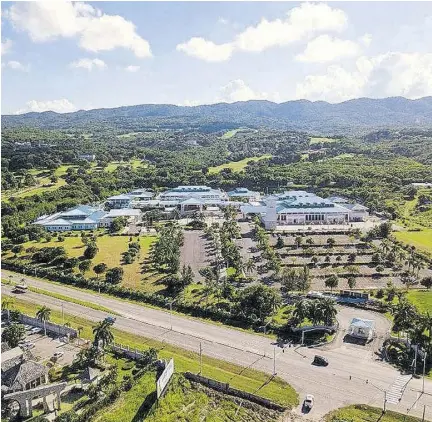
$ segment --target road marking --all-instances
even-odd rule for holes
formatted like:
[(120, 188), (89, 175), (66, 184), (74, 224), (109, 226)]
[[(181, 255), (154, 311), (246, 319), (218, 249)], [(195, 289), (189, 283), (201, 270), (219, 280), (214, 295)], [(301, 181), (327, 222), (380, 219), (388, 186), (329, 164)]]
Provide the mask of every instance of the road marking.
[(387, 402), (393, 404), (399, 404), (407, 385), (411, 379), (413, 375), (399, 375), (396, 379), (395, 381), (387, 392), (386, 397)]

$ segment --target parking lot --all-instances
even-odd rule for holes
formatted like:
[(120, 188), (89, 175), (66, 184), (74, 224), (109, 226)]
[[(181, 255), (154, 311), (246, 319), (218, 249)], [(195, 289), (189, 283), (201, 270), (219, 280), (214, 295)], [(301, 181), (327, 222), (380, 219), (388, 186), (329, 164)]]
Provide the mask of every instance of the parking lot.
[(61, 365), (66, 365), (71, 364), (80, 349), (76, 344), (72, 343), (68, 344), (65, 339), (57, 336), (49, 335), (45, 336), (43, 330), (37, 333), (32, 333), (31, 331), (32, 327), (26, 325), (26, 335), (24, 342), (23, 348), (29, 351), (35, 360), (42, 363), (46, 363), (53, 358), (56, 354), (60, 356), (57, 359), (57, 363)]

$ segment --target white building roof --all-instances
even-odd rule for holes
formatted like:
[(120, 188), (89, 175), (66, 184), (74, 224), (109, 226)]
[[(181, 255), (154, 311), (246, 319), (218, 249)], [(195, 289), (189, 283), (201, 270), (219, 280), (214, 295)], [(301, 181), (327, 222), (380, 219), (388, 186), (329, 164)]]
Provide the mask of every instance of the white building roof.
[(350, 326), (354, 327), (363, 328), (368, 328), (370, 329), (374, 327), (374, 320), (369, 320), (358, 318), (353, 318), (351, 322)]
[(128, 208), (125, 208), (121, 209), (113, 209), (109, 211), (110, 212), (103, 217), (105, 218), (128, 217), (133, 216), (139, 216), (142, 212), (138, 209)]
[(122, 194), (118, 195), (112, 196), (106, 199), (109, 201), (114, 200), (130, 200), (131, 198), (131, 196), (127, 194)]

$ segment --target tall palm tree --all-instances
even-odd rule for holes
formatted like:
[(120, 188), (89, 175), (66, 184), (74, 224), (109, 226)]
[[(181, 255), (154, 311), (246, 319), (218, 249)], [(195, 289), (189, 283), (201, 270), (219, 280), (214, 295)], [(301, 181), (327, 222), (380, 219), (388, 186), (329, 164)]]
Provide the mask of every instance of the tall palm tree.
[(251, 257), (245, 264), (244, 268), (247, 273), (250, 274), (256, 269), (256, 265), (253, 259)]
[(5, 297), (2, 299), (1, 306), (1, 310), (6, 310), (7, 312), (8, 317), (8, 321), (10, 321), (10, 311), (13, 307), (14, 303), (15, 302), (13, 298), (9, 297)]
[(49, 321), (50, 319), (51, 313), (51, 309), (45, 306), (43, 306), (37, 311), (36, 316), (36, 318), (43, 322), (44, 328), (44, 332), (45, 336), (47, 335), (46, 332), (46, 321)]
[(304, 319), (309, 317), (310, 309), (310, 304), (311, 304), (309, 300), (303, 299), (296, 303), (294, 307), (293, 316), (301, 323)]
[(95, 326), (93, 328), (94, 339), (93, 344), (98, 347), (101, 343), (104, 350), (106, 346), (114, 342), (114, 337), (111, 331), (111, 323), (106, 320), (101, 321)]
[(324, 298), (320, 300), (319, 299), (318, 305), (320, 309), (320, 313), (322, 316), (322, 321), (327, 325), (331, 325), (333, 322), (337, 314), (337, 310), (336, 310), (334, 301), (328, 298)]

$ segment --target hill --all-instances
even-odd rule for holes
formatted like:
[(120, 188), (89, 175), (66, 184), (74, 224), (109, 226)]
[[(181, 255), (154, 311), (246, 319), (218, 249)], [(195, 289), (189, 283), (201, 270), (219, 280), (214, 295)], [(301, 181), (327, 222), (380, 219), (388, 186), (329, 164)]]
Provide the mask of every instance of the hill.
[(81, 110), (76, 112), (61, 114), (53, 112), (32, 113), (2, 116), (2, 128), (7, 128), (25, 126), (49, 129), (84, 129), (102, 127), (134, 131), (160, 129), (191, 129), (205, 131), (225, 130), (245, 125), (252, 127), (262, 126), (272, 128), (323, 131), (344, 131), (352, 129), (364, 129), (390, 127), (432, 127), (432, 97), (426, 97), (415, 100), (411, 100), (401, 97), (393, 97), (380, 99), (361, 98), (334, 104), (321, 101), (313, 102), (306, 100), (290, 101), (278, 104), (268, 101), (250, 101), (231, 103), (222, 103), (190, 107), (165, 104), (147, 104), (106, 109)]

